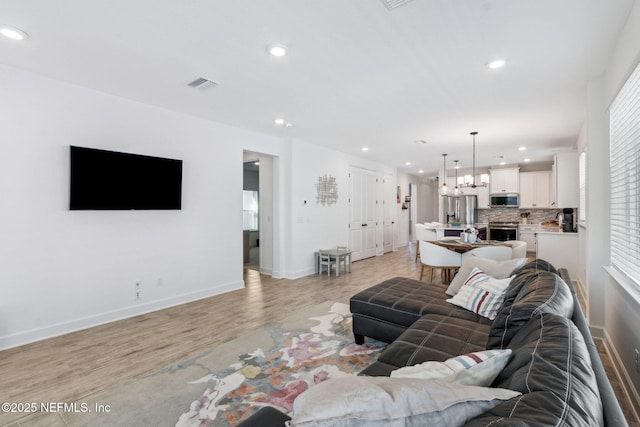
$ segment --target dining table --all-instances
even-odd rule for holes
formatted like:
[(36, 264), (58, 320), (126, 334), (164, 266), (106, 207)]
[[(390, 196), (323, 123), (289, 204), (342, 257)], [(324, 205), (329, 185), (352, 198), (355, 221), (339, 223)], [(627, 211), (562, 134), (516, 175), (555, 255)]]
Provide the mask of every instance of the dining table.
[(509, 246), (508, 244), (502, 241), (490, 240), (477, 240), (473, 243), (464, 242), (457, 238), (445, 238), (445, 239), (429, 241), (431, 243), (451, 250), (460, 253), (464, 253), (474, 249), (483, 247), (492, 246)]
[[(344, 249), (327, 249), (321, 251), (328, 253), (332, 260), (335, 259), (336, 261), (336, 276), (340, 276), (340, 268), (341, 260), (345, 260), (345, 265), (347, 272), (351, 273), (352, 255), (353, 251)], [(315, 273), (316, 275), (320, 273), (319, 256), (319, 251), (314, 252), (315, 264)]]

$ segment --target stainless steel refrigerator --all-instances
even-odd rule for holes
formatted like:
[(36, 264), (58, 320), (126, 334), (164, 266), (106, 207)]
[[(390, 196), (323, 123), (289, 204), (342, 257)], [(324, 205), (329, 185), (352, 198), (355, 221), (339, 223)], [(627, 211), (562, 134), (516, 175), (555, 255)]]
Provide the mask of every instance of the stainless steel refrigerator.
[(465, 224), (474, 224), (476, 220), (477, 206), (477, 195), (461, 195), (459, 196), (442, 196), (443, 208), (443, 216), (445, 223), (458, 222)]

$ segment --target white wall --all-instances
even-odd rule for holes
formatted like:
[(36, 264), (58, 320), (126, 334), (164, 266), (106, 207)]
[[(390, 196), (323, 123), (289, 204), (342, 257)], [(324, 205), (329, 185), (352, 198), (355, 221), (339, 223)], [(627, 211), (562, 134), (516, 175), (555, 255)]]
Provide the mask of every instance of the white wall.
[(624, 281), (605, 272), (603, 268), (609, 264), (609, 214), (607, 202), (609, 195), (608, 107), (640, 59), (640, 4), (637, 0), (610, 60), (604, 76), (594, 79), (589, 83), (586, 128), (587, 166), (587, 222), (585, 239), (581, 240), (584, 246), (586, 279), (589, 292), (589, 308), (590, 322), (595, 335), (603, 336), (613, 352), (613, 356), (626, 382), (627, 389), (635, 400), (636, 409), (640, 407), (639, 402), (640, 377), (635, 369), (635, 349), (640, 349), (640, 331), (637, 326), (640, 322), (640, 293), (629, 289)]
[[(337, 175), (344, 190), (347, 165), (358, 160), (336, 152), (241, 130), (30, 74), (0, 65), (0, 192), (2, 199), (0, 213), (0, 286), (4, 294), (0, 300), (0, 349), (13, 346), (242, 287), (242, 171), (243, 149), (274, 156), (273, 274), (277, 277), (291, 277), (310, 270), (312, 249), (328, 243), (336, 244), (346, 241), (346, 218), (344, 200), (332, 208), (315, 206), (315, 183), (318, 175), (326, 173)], [(179, 211), (68, 211), (69, 144), (173, 158), (183, 160), (183, 209)], [(140, 281), (142, 300), (135, 301), (134, 283)], [(311, 202), (305, 207), (300, 203), (304, 198)]]
[[(315, 272), (313, 253), (321, 248), (332, 247), (349, 244), (348, 226), (348, 173), (351, 166), (375, 171), (379, 179), (378, 198), (382, 195), (382, 176), (386, 173), (395, 176), (395, 170), (386, 166), (298, 140), (291, 143), (290, 182), (290, 195), (287, 209), (291, 216), (290, 221), (291, 227), (289, 239), (290, 245), (296, 249), (287, 255), (290, 267), (288, 277), (300, 277)], [(318, 178), (325, 175), (336, 177), (338, 189), (337, 204), (323, 204), (316, 202)], [(382, 222), (378, 221), (380, 230)], [(383, 213), (379, 208), (379, 216)], [(377, 233), (379, 238), (382, 233)]]
[(419, 198), (418, 213), (418, 223), (421, 223), (438, 221), (439, 201), (437, 182), (429, 179), (422, 179), (418, 187)]

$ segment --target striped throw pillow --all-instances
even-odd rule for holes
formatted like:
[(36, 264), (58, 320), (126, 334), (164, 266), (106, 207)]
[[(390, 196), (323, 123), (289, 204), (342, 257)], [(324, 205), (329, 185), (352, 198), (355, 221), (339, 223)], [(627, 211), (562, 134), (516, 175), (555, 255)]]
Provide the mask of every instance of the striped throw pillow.
[(447, 300), (450, 303), (466, 309), (491, 320), (494, 320), (500, 307), (504, 300), (504, 294), (513, 276), (506, 279), (497, 279), (488, 275), (478, 268), (474, 268), (472, 272), (459, 291), (454, 297)]

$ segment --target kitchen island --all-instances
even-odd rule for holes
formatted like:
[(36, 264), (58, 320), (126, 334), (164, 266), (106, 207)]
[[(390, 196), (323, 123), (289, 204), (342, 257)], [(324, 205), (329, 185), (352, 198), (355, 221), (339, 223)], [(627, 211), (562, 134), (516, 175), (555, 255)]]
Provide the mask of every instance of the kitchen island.
[(578, 232), (548, 231), (539, 231), (535, 233), (536, 235), (536, 257), (547, 261), (554, 265), (560, 265), (567, 269), (572, 278), (582, 277), (579, 273), (580, 263), (577, 253), (578, 243)]
[(461, 233), (468, 228), (472, 227), (479, 231), (478, 237), (482, 240), (486, 240), (487, 236), (487, 223), (479, 223), (471, 225), (465, 224), (457, 226), (451, 225), (449, 224), (433, 223), (420, 224), (426, 228), (426, 229), (435, 230), (436, 234), (436, 240), (440, 240), (446, 237), (460, 237), (460, 233)]

